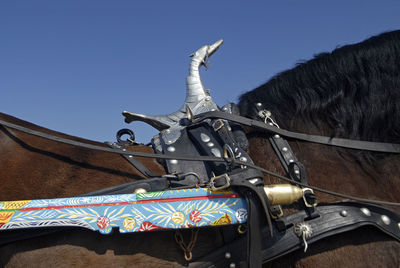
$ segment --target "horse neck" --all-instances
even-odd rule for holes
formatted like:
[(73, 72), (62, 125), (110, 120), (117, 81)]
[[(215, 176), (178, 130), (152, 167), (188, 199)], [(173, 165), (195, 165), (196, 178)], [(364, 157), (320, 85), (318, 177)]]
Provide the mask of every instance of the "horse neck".
[[(2, 186), (0, 190), (0, 197), (1, 201), (12, 200), (52, 198), (73, 196), (145, 178), (144, 176), (119, 155), (96, 151), (51, 141), (9, 129), (0, 126), (0, 175)], [(86, 143), (105, 146), (101, 143), (70, 136), (40, 127), (4, 114), (0, 114), (0, 119), (42, 132)], [(164, 173), (163, 168), (153, 159), (140, 159), (141, 162), (155, 173)], [(130, 150), (151, 153), (152, 149), (146, 146), (133, 146)]]
[[(352, 154), (349, 154), (346, 150), (335, 147), (310, 143), (306, 142), (295, 141), (289, 143), (298, 160), (306, 166), (309, 185), (316, 186), (325, 189), (359, 197), (383, 200), (394, 202), (400, 202), (400, 196), (395, 193), (400, 193), (400, 180), (398, 167), (400, 166), (400, 156), (391, 156), (375, 163), (374, 167), (365, 166), (359, 163)], [(279, 174), (285, 174), (284, 170), (277, 156), (273, 150), (267, 138), (257, 135), (254, 136), (250, 135), (249, 142), (249, 153), (256, 164)], [(319, 202), (329, 202), (343, 200), (343, 199), (320, 193), (316, 194), (321, 198)], [(285, 183), (266, 174), (265, 179), (265, 184), (281, 183)]]

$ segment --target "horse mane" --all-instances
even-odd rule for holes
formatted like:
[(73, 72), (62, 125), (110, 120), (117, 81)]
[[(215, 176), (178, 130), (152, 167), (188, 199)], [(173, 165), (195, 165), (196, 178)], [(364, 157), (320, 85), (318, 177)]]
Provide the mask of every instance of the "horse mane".
[[(370, 38), (358, 44), (348, 45), (338, 48), (329, 53), (321, 53), (310, 60), (298, 64), (295, 68), (281, 72), (264, 84), (240, 97), (239, 108), (242, 115), (248, 117), (257, 118), (257, 113), (255, 109), (255, 103), (262, 103), (264, 108), (272, 112), (278, 124), (284, 128), (307, 133), (317, 134), (361, 140), (397, 143), (400, 139), (400, 31), (392, 31)], [(376, 156), (382, 154), (370, 154), (364, 152), (364, 156)]]

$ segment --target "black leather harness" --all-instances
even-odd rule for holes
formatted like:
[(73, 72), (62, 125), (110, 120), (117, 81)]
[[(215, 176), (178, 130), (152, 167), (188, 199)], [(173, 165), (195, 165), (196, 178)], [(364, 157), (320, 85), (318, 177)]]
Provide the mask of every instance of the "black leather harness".
[[(363, 226), (372, 226), (385, 233), (394, 239), (400, 242), (400, 219), (399, 215), (385, 208), (370, 205), (351, 202), (337, 202), (339, 203), (321, 204), (316, 207), (315, 211), (320, 216), (309, 220), (306, 211), (299, 211), (293, 214), (279, 219), (280, 224), (274, 224), (274, 233), (273, 237), (269, 236), (267, 228), (262, 229), (263, 246), (260, 254), (263, 263), (268, 262), (297, 250), (304, 248), (304, 242), (294, 231), (296, 224), (303, 223), (308, 225), (312, 232), (311, 236), (307, 240), (308, 245), (314, 243), (324, 238), (356, 229)], [(214, 251), (209, 255), (203, 257), (190, 264), (189, 267), (228, 267), (232, 263), (241, 266), (246, 267), (245, 257), (243, 253), (243, 244), (245, 244), (245, 237), (240, 237), (235, 240)]]
[[(269, 202), (263, 190), (262, 172), (258, 169), (248, 166), (255, 166), (246, 152), (247, 141), (244, 134), (238, 126), (242, 124), (257, 127), (275, 133), (270, 140), (285, 170), (294, 184), (307, 185), (307, 181), (304, 168), (292, 152), (289, 145), (281, 136), (352, 148), (400, 153), (400, 145), (394, 144), (365, 142), (323, 137), (290, 132), (261, 122), (234, 115), (235, 107), (228, 107), (231, 113), (214, 111), (195, 116), (189, 126), (183, 129), (180, 138), (172, 144), (167, 144), (161, 140), (153, 139), (153, 146), (156, 150), (157, 155), (125, 151), (118, 145), (111, 145), (112, 149), (75, 142), (30, 130), (2, 121), (0, 124), (39, 136), (62, 142), (93, 149), (121, 154), (149, 179), (112, 187), (86, 194), (89, 195), (114, 194), (132, 192), (141, 187), (149, 191), (157, 191), (171, 188), (207, 186), (213, 189), (236, 188), (248, 201), (249, 219), (246, 235), (232, 235), (232, 232), (224, 232), (225, 245), (208, 255), (189, 264), (189, 266), (210, 267), (222, 267), (233, 263), (240, 266), (258, 267), (263, 262), (267, 262), (313, 243), (323, 238), (358, 228), (367, 225), (374, 226), (400, 242), (400, 216), (389, 209), (378, 206), (348, 202), (324, 204), (314, 208), (302, 210), (289, 216), (281, 217), (271, 222)], [(170, 176), (155, 175), (132, 156), (155, 157), (162, 159)], [(233, 230), (227, 226), (225, 230)]]
[[(224, 188), (230, 186), (241, 193), (248, 201), (249, 214), (247, 235), (238, 237), (223, 232), (224, 240), (229, 242), (221, 248), (194, 262), (188, 266), (211, 267), (224, 267), (233, 263), (245, 267), (258, 267), (264, 262), (270, 261), (298, 249), (303, 248), (323, 238), (348, 231), (367, 225), (374, 226), (400, 242), (400, 217), (395, 213), (383, 207), (346, 202), (321, 205), (317, 207), (308, 206), (303, 202), (303, 210), (291, 215), (283, 217), (276, 217), (272, 224), (270, 219), (271, 209), (263, 189), (262, 174), (256, 169), (235, 165), (236, 160), (252, 162), (244, 149), (239, 146), (229, 124), (225, 119), (241, 124), (244, 119), (233, 115), (234, 108), (229, 107), (224, 114), (223, 119), (210, 115), (215, 113), (219, 116), (222, 112), (211, 112), (208, 117), (198, 117), (194, 119), (195, 123), (184, 129), (179, 139), (173, 143), (174, 149), (171, 155), (184, 154), (221, 156), (223, 151), (228, 163), (205, 162), (200, 161), (187, 163), (182, 161), (172, 163), (164, 162), (169, 173), (186, 173), (190, 171), (198, 172), (196, 180), (182, 180), (181, 184), (192, 185), (207, 184), (209, 177), (213, 188)], [(286, 140), (278, 134), (269, 137), (272, 146), (293, 183), (308, 184), (305, 168), (296, 158)], [(157, 152), (167, 154), (172, 145), (168, 145), (161, 143), (162, 151)], [(276, 133), (280, 129), (269, 114), (270, 120), (274, 123), (269, 126)], [(235, 135), (241, 138), (242, 144), (245, 144), (239, 130)], [(307, 228), (307, 237), (300, 228)], [(362, 146), (372, 147), (369, 143), (361, 143)], [(313, 195), (308, 202), (313, 203)], [(397, 150), (395, 145), (388, 146)]]
[[(303, 205), (304, 209), (287, 216), (278, 218), (272, 223), (273, 235), (271, 236), (265, 226), (260, 232), (262, 239), (262, 249), (257, 253), (262, 259), (262, 263), (268, 262), (302, 248), (307, 249), (308, 245), (326, 237), (332, 236), (364, 226), (372, 226), (385, 233), (400, 242), (400, 216), (396, 213), (384, 207), (352, 202), (337, 202), (339, 203), (323, 204), (316, 207), (308, 207)], [(242, 249), (244, 245), (250, 246), (245, 237), (241, 237), (225, 245), (221, 248), (191, 264), (190, 267), (226, 267), (233, 264), (238, 264), (242, 267), (252, 267), (248, 260), (248, 253)], [(287, 173), (294, 183), (299, 182), (308, 185), (305, 168), (296, 158), (286, 140), (282, 138), (278, 133), (268, 138), (271, 144)], [(239, 122), (243, 119), (230, 115), (223, 118), (229, 119), (235, 122)], [(273, 120), (271, 115), (268, 115), (271, 121), (269, 125), (275, 128), (279, 127)], [(252, 218), (249, 219), (250, 229), (260, 227), (258, 226), (252, 226)], [(300, 228), (307, 228), (307, 235), (306, 237)], [(390, 145), (389, 148), (396, 148), (396, 145)]]

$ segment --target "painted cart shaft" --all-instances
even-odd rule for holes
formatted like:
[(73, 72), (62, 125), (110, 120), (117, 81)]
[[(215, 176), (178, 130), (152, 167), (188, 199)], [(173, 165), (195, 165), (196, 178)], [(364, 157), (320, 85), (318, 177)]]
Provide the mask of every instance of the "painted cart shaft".
[(240, 224), (247, 221), (247, 209), (245, 200), (233, 191), (214, 192), (201, 188), (191, 189), (146, 193), (84, 197), (14, 201), (8, 201), (0, 202), (0, 231), (5, 230), (27, 228), (66, 227), (82, 227), (105, 234), (110, 233), (115, 228), (121, 233), (148, 231), (164, 229), (176, 229), (234, 224)]

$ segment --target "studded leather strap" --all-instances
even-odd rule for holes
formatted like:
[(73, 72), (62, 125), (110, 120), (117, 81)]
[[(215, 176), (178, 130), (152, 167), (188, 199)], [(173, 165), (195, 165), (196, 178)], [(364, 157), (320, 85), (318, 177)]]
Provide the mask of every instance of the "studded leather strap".
[(296, 224), (300, 223), (308, 225), (311, 231), (310, 237), (306, 240), (309, 245), (323, 238), (338, 234), (368, 225), (373, 226), (397, 240), (400, 241), (400, 216), (388, 209), (382, 207), (350, 202), (342, 202), (338, 203), (322, 205), (315, 208), (320, 217), (307, 221), (305, 220), (307, 216), (304, 210), (281, 219), (281, 223), (287, 228), (283, 232), (276, 230), (272, 239), (265, 241), (265, 248), (263, 251), (263, 262), (267, 262), (301, 248), (305, 246), (301, 237), (296, 234), (293, 229)]
[[(277, 225), (281, 225), (282, 229), (275, 228), (273, 237), (269, 236), (267, 228), (264, 228), (262, 232), (263, 243), (262, 248), (262, 262), (265, 263), (290, 253), (296, 250), (304, 248), (303, 240), (294, 231), (294, 227), (299, 223), (306, 224), (310, 228), (311, 234), (306, 240), (310, 248), (314, 242), (323, 238), (331, 236), (356, 229), (363, 226), (373, 226), (400, 242), (400, 216), (388, 209), (382, 207), (350, 202), (339, 202), (331, 204), (321, 205), (315, 208), (320, 217), (306, 221), (307, 215), (305, 211), (300, 211), (294, 214), (281, 218)], [(190, 264), (189, 267), (226, 267), (233, 263), (237, 268), (244, 259), (242, 252), (236, 249), (244, 244), (244, 236), (214, 251), (210, 254)]]

